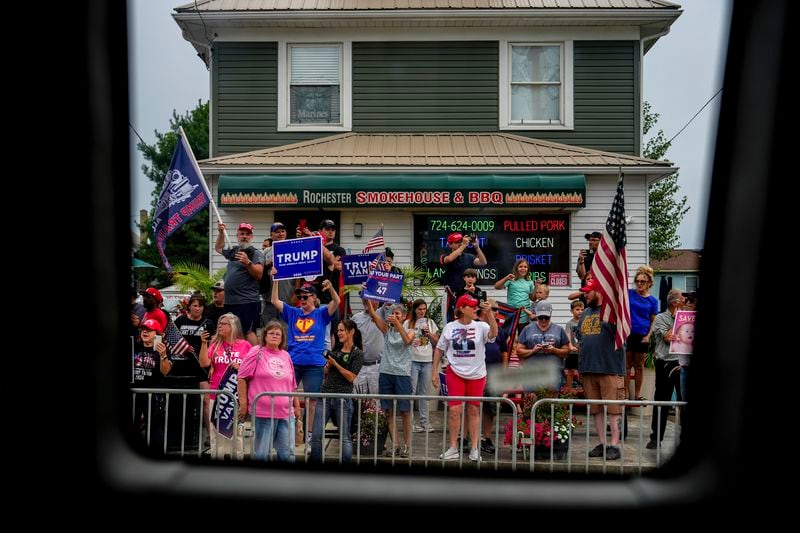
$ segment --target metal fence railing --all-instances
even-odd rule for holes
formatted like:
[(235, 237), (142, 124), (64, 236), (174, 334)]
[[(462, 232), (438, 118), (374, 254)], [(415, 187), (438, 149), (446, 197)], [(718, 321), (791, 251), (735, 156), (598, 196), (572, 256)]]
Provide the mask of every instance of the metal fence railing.
[[(140, 431), (147, 446), (161, 454), (236, 460), (262, 458), (321, 463), (351, 463), (357, 465), (377, 465), (508, 470), (514, 471), (527, 463), (526, 471), (539, 471), (639, 473), (658, 467), (673, 454), (680, 441), (680, 416), (686, 402), (631, 400), (619, 401), (566, 398), (541, 398), (530, 409), (530, 418), (523, 417), (521, 407), (508, 398), (314, 393), (260, 393), (253, 402), (257, 407), (268, 399), (269, 410), (256, 409), (243, 424), (237, 418), (239, 407), (235, 394), (226, 391), (202, 389), (138, 389), (132, 389), (134, 428)], [(262, 419), (274, 419), (276, 406), (272, 399), (289, 398), (290, 405), (296, 397), (303, 405), (303, 417), (295, 422), (292, 418), (264, 427)], [(620, 436), (617, 451), (589, 454), (600, 441), (610, 445), (612, 416), (607, 411), (613, 405), (623, 406), (618, 422)], [(431, 430), (411, 431), (415, 409), (421, 401), (438, 402), (440, 408), (429, 411)], [(476, 408), (480, 418), (481, 443), (468, 443), (469, 412)], [(212, 422), (203, 419), (203, 395), (218, 395), (212, 411)], [(309, 438), (295, 447), (294, 423), (302, 424)], [(595, 405), (602, 405), (601, 420), (596, 423), (589, 410)], [(381, 402), (394, 414), (395, 432), (384, 410), (376, 408)], [(454, 440), (459, 454), (445, 459), (443, 455)], [(453, 409), (448, 402), (479, 402), (475, 407), (460, 403)], [(275, 439), (287, 439), (291, 446), (279, 448)], [(410, 414), (406, 423), (401, 413), (407, 401)], [(479, 460), (471, 460), (469, 452), (477, 447)], [(316, 428), (311, 413), (312, 399), (315, 403)], [(651, 406), (656, 420), (654, 424), (646, 412)]]

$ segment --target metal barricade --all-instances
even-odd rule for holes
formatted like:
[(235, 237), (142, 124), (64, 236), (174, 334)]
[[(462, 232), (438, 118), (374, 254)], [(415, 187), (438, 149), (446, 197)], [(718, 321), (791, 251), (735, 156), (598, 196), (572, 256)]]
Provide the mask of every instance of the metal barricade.
[[(495, 416), (492, 435), (497, 443), (494, 454), (486, 459), (492, 462), (494, 469), (499, 469), (506, 463), (514, 468), (516, 464), (516, 433), (513, 437), (514, 445), (511, 450), (512, 461), (501, 460), (500, 438), (501, 405), (506, 405), (515, 426), (517, 413), (513, 403), (508, 399), (497, 397), (443, 397), (436, 395), (382, 395), (296, 392), (292, 393), (263, 392), (254, 398), (255, 405), (262, 396), (303, 398), (306, 402), (316, 401), (315, 416), (317, 412), (323, 421), (327, 421), (330, 409), (351, 414), (350, 430), (345, 435), (344, 424), (339, 423), (335, 429), (323, 427), (323, 434), (317, 438), (324, 440), (318, 462), (323, 464), (332, 461), (340, 463), (346, 462), (346, 448), (350, 444), (343, 444), (347, 438), (352, 442), (352, 462), (356, 464), (369, 463), (376, 465), (380, 462), (428, 467), (432, 464), (440, 463), (444, 469), (446, 464), (456, 464), (443, 458), (444, 451), (450, 447), (450, 434), (447, 422), (451, 412), (449, 401), (478, 402), (477, 410), (482, 416), (485, 404), (492, 404)], [(411, 432), (410, 416), (405, 428), (391, 432), (392, 420), (384, 420), (386, 415), (374, 405), (382, 400), (390, 403), (394, 421), (399, 427), (402, 416), (398, 411), (401, 402), (409, 402), (409, 412), (413, 411), (414, 402), (446, 400), (442, 420), (437, 431), (442, 431), (441, 438), (426, 431), (415, 434)], [(380, 430), (385, 421), (388, 440), (393, 432), (403, 438), (404, 444), (392, 441), (392, 446), (384, 451), (380, 443)], [(467, 409), (461, 409), (456, 432), (464, 436), (467, 422)], [(462, 468), (472, 462), (464, 460), (463, 441), (456, 439), (459, 450), (458, 467)], [(311, 443), (307, 441), (302, 447), (301, 455), (311, 460), (312, 456)], [(310, 419), (310, 410), (306, 408), (303, 422), (306, 428), (311, 428), (313, 433), (314, 421)], [(257, 444), (254, 440), (251, 444), (250, 455), (254, 457)], [(352, 402), (352, 411), (344, 407), (347, 401)], [(482, 457), (476, 463), (476, 469), (486, 460)], [(323, 400), (333, 400), (332, 408)], [(331, 451), (333, 441), (338, 441)], [(406, 430), (410, 434), (406, 440)], [(270, 450), (274, 443), (269, 443)]]
[[(139, 418), (144, 420), (144, 434), (146, 446), (163, 455), (177, 454), (182, 457), (188, 454), (202, 457), (207, 448), (203, 435), (204, 423), (203, 396), (214, 394), (226, 400), (217, 402), (212, 416), (217, 422), (215, 429), (213, 425), (209, 426), (219, 434), (226, 415), (232, 415), (234, 423), (234, 435), (231, 440), (236, 441), (236, 435), (243, 435), (243, 428), (239, 428), (236, 418), (238, 414), (238, 403), (235, 394), (225, 390), (197, 389), (131, 388), (132, 398), (132, 415), (134, 431), (139, 429)], [(194, 396), (198, 398), (196, 404), (188, 400)], [(218, 458), (222, 458), (222, 452), (217, 448)]]
[[(523, 447), (530, 446), (529, 471), (536, 471), (537, 454), (540, 463), (547, 462), (550, 472), (556, 471), (573, 472), (573, 463), (583, 463), (583, 473), (606, 473), (610, 461), (618, 461), (619, 474), (638, 473), (661, 466), (665, 458), (672, 455), (679, 442), (681, 409), (687, 404), (681, 401), (617, 400), (594, 400), (570, 398), (541, 398), (531, 407), (532, 437), (519, 437)], [(665, 451), (659, 418), (668, 416), (666, 407), (674, 407), (677, 415), (671, 424), (667, 421), (667, 432), (672, 436)], [(602, 405), (600, 425), (603, 430), (603, 447), (599, 456), (595, 450), (600, 449), (598, 429), (590, 410), (591, 405)], [(611, 430), (612, 416), (619, 425), (619, 444), (613, 452), (609, 448), (608, 434)], [(645, 424), (645, 420), (651, 423), (651, 416), (645, 417), (643, 409), (639, 409), (638, 415), (630, 415), (628, 407), (652, 406), (656, 423)], [(622, 405), (622, 414), (609, 416), (608, 407), (612, 405)], [(585, 439), (577, 438), (579, 432), (573, 424), (577, 421), (585, 425)], [(590, 436), (593, 425), (595, 430), (594, 435), (598, 437), (598, 445), (591, 449)], [(552, 420), (562, 423), (560, 428), (553, 428)], [(656, 440), (651, 439), (649, 435), (654, 431), (652, 426), (655, 426)], [(540, 407), (544, 407), (543, 416), (538, 417)], [(536, 453), (543, 448), (546, 454)], [(654, 456), (648, 449), (655, 449)], [(567, 406), (566, 414), (561, 406)], [(537, 418), (543, 421), (536, 424)], [(652, 447), (646, 444), (653, 441)]]
[[(275, 440), (277, 434), (290, 443), (281, 442), (281, 460), (341, 464), (431, 467), (517, 470), (520, 455), (528, 471), (603, 473), (638, 474), (658, 467), (673, 454), (680, 440), (680, 418), (685, 402), (637, 400), (592, 400), (572, 398), (541, 398), (532, 405), (530, 420), (522, 419), (511, 399), (498, 397), (444, 397), (437, 395), (388, 395), (287, 392), (264, 392), (254, 397), (255, 406), (264, 397), (286, 397), (306, 401), (303, 419), (295, 421), (312, 431), (312, 438), (295, 447), (292, 419), (285, 420), (281, 432), (265, 431), (269, 442), (259, 443), (260, 436), (252, 431), (258, 428), (256, 418), (275, 419), (275, 404), (266, 414), (256, 409), (254, 417), (244, 426), (237, 421), (239, 407), (235, 394), (224, 390), (192, 389), (153, 389), (133, 388), (133, 416), (143, 416), (145, 443), (160, 454), (169, 455), (240, 459), (271, 458), (279, 452)], [(189, 415), (190, 397), (211, 394), (225, 399), (216, 403), (212, 435), (225, 440), (209, 449), (203, 438), (203, 420)], [(403, 402), (408, 402), (409, 412), (413, 412), (415, 401), (444, 401), (444, 410), (429, 412), (434, 431), (411, 432), (411, 419), (401, 428)], [(594, 404), (602, 406), (600, 422), (606, 444), (611, 422), (619, 416), (620, 439), (617, 452), (604, 447), (599, 454), (590, 454), (594, 438), (600, 440), (590, 409)], [(481, 443), (466, 444), (471, 406), (461, 403), (454, 414), (449, 402), (479, 402), (476, 406), (480, 420), (477, 434), (491, 444), (491, 451)], [(640, 409), (632, 416), (629, 407), (654, 406), (655, 423)], [(312, 401), (316, 402), (317, 425), (323, 429), (315, 431), (309, 407)], [(233, 420), (233, 433), (223, 437), (223, 422)], [(609, 415), (610, 405), (622, 405), (622, 415)], [(379, 406), (382, 400), (394, 415), (391, 420)], [(454, 442), (457, 453), (446, 459), (444, 454)], [(478, 460), (470, 460), (468, 453), (478, 448)], [(662, 436), (660, 417), (667, 417)], [(484, 415), (491, 415), (491, 426), (483, 420)], [(665, 409), (675, 408), (674, 419)], [(383, 439), (391, 443), (384, 451)], [(392, 441), (392, 433), (402, 442)], [(342, 414), (348, 423), (342, 424)]]

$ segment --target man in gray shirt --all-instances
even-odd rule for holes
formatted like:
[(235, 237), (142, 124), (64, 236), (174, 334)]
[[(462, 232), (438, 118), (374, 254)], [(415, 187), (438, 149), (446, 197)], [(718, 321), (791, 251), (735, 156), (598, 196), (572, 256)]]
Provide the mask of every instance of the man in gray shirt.
[(225, 277), (225, 311), (235, 314), (240, 320), (243, 332), (251, 344), (257, 344), (256, 331), (259, 325), (261, 309), (261, 301), (259, 293), (259, 283), (264, 271), (262, 252), (252, 245), (253, 231), (253, 225), (242, 221), (237, 228), (237, 244), (229, 248), (224, 248), (226, 227), (225, 223), (219, 223), (218, 228), (219, 232), (215, 244), (215, 251), (229, 260)]

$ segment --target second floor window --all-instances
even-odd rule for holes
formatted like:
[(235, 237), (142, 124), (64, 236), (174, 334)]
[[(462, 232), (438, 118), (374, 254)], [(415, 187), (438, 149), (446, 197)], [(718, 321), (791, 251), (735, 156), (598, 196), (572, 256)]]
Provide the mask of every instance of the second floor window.
[(337, 44), (310, 44), (296, 45), (289, 45), (289, 125), (342, 125), (341, 109), (342, 47)]
[(562, 54), (560, 45), (511, 45), (510, 56), (511, 111), (510, 124), (514, 125), (533, 124), (562, 124)]

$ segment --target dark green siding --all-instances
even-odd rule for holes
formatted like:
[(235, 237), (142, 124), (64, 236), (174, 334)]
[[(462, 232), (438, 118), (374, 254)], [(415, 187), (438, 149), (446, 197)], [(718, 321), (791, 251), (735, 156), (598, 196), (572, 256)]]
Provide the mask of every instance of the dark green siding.
[(212, 87), (212, 121), (213, 157), (267, 148), (320, 137), (330, 133), (297, 133), (277, 132), (277, 43), (216, 43)]
[[(439, 42), (357, 43), (353, 44), (353, 132), (498, 132), (498, 44), (494, 42)], [(640, 147), (638, 106), (640, 70), (637, 41), (575, 41), (574, 46), (574, 131), (511, 131), (516, 134), (579, 146), (638, 156)], [(277, 51), (275, 43), (217, 43), (212, 86), (213, 94), (214, 156), (266, 148), (335, 134), (330, 132), (304, 133), (277, 132)]]
[(357, 132), (497, 132), (498, 116), (498, 42), (395, 42), (391, 43), (353, 43), (353, 130)]

